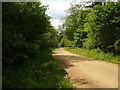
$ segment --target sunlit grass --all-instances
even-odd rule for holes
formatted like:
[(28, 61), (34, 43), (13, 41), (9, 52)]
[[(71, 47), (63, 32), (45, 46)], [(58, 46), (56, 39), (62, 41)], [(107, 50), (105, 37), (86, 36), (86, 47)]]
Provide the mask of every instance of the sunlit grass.
[(67, 47), (63, 49), (70, 51), (72, 53), (77, 54), (83, 56), (84, 56), (98, 60), (100, 60), (114, 63), (118, 64), (120, 61), (120, 56), (114, 56), (113, 54), (109, 53), (105, 53), (103, 52), (99, 49), (90, 50), (86, 49), (78, 48), (69, 48)]

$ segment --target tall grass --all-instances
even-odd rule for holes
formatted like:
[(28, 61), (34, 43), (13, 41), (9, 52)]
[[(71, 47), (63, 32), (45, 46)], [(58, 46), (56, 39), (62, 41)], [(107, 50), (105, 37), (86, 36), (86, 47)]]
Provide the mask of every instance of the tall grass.
[(65, 75), (67, 75), (67, 73), (58, 63), (54, 61), (50, 51), (44, 50), (46, 51), (37, 51), (35, 57), (31, 58), (30, 60), (26, 61), (23, 63), (13, 64), (13, 66), (5, 68), (3, 68), (3, 79), (2, 77), (3, 83), (3, 88), (73, 88), (73, 86), (65, 79), (64, 78)]
[(95, 59), (105, 61), (114, 63), (119, 64), (120, 62), (120, 56), (114, 56), (113, 54), (109, 53), (102, 52), (100, 49), (88, 50), (89, 49), (75, 48), (71, 48), (67, 47), (63, 49), (70, 51), (72, 53), (77, 54), (83, 56), (84, 56)]

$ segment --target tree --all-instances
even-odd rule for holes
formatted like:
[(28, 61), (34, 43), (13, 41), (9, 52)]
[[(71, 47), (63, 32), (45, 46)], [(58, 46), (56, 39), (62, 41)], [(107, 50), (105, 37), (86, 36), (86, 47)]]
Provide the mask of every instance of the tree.
[[(51, 44), (50, 46), (54, 46), (57, 45), (53, 43), (57, 43), (57, 38), (56, 40), (54, 36), (54, 42), (52, 41), (51, 37), (52, 39), (53, 34), (56, 34), (57, 36), (57, 33), (53, 27), (51, 25), (49, 21), (50, 17), (45, 13), (47, 9), (47, 7), (41, 5), (41, 2), (3, 2), (2, 5), (2, 15), (3, 33), (3, 51), (2, 49), (3, 57), (3, 65), (7, 64), (5, 63), (9, 64), (13, 63), (17, 61), (21, 61), (20, 62), (30, 58), (30, 57), (34, 55), (35, 54), (33, 54), (35, 50), (46, 48), (48, 46), (49, 43), (45, 43), (46, 41), (42, 39), (44, 39), (48, 37), (44, 34), (48, 33), (46, 34), (50, 36), (48, 36), (50, 40), (46, 39), (48, 40), (47, 42), (51, 41), (50, 45)], [(45, 46), (47, 46), (46, 47), (42, 47)], [(44, 45), (42, 44), (44, 43)]]
[(76, 47), (83, 47), (83, 43), (85, 39), (86, 37), (87, 39), (87, 33), (84, 29), (85, 19), (87, 15), (89, 10), (80, 10), (78, 14), (77, 23), (78, 24), (78, 28), (77, 28), (75, 33), (74, 34), (74, 38)]
[[(63, 40), (60, 41), (62, 41), (61, 44), (62, 45), (64, 46), (68, 45), (67, 46), (71, 45), (69, 46), (74, 46), (74, 33), (75, 33), (78, 26), (77, 21), (78, 14), (79, 10), (81, 7), (81, 5), (77, 4), (73, 5), (71, 5), (71, 6), (67, 11), (68, 15), (65, 17), (65, 21), (62, 26), (63, 26), (64, 31), (65, 29), (63, 36)], [(68, 43), (69, 42), (69, 45), (65, 44), (66, 43)], [(64, 45), (62, 43), (63, 41), (64, 43)], [(67, 40), (68, 42), (66, 42)]]
[(119, 18), (120, 18), (119, 16), (120, 12), (119, 10), (120, 6), (119, 2), (109, 2), (111, 3), (106, 3), (103, 5), (97, 5), (92, 8), (94, 9), (91, 9), (91, 13), (89, 13), (86, 19), (86, 22), (84, 26), (85, 26), (85, 30), (86, 30), (88, 34), (87, 36), (88, 38), (86, 39), (86, 43), (84, 43), (87, 48), (96, 48), (98, 47), (105, 51), (110, 51), (112, 50), (108, 47), (115, 44), (114, 43), (120, 38), (119, 36), (120, 34), (120, 27), (117, 25), (120, 23)]

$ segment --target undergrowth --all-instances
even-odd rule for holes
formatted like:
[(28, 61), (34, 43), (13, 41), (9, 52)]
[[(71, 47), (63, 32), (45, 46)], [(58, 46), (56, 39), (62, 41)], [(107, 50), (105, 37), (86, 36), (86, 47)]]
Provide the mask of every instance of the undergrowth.
[(73, 48), (65, 47), (64, 49), (71, 52), (72, 53), (77, 54), (83, 56), (84, 56), (98, 60), (100, 60), (109, 62), (119, 64), (120, 62), (120, 56), (114, 56), (113, 54), (109, 53), (107, 53), (103, 52), (99, 49), (90, 50), (81, 48)]
[(65, 78), (64, 80), (64, 76), (68, 74), (67, 73), (57, 62), (55, 62), (52, 56), (50, 51), (46, 50), (42, 51), (37, 51), (35, 57), (34, 57), (30, 60), (28, 60), (23, 63), (18, 63), (18, 64), (3, 68), (2, 74), (3, 72), (3, 79), (2, 77), (3, 83), (3, 88), (74, 88)]

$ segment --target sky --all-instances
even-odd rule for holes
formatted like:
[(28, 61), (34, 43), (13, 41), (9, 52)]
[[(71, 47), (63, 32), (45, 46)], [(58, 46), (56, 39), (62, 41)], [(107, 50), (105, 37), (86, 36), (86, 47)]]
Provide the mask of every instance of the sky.
[(50, 20), (52, 24), (55, 28), (56, 30), (58, 27), (58, 25), (63, 25), (61, 24), (65, 21), (60, 18), (67, 16), (65, 15), (68, 13), (64, 12), (70, 8), (70, 2), (74, 3), (71, 1), (76, 1), (77, 4), (79, 1), (90, 1), (88, 0), (39, 0), (41, 1), (43, 5), (49, 5), (49, 10), (48, 8), (46, 13), (53, 18)]
[[(88, 0), (39, 0), (41, 1), (43, 5), (49, 5), (49, 10), (48, 8), (46, 13), (53, 18), (51, 19), (50, 20), (52, 24), (55, 28), (56, 30), (58, 27), (58, 25), (62, 25), (63, 21), (63, 20), (60, 19), (65, 16), (66, 16), (67, 13), (65, 12), (70, 6), (70, 2), (75, 1), (76, 1), (77, 4), (79, 1), (90, 1)], [(91, 0), (94, 1), (107, 1), (105, 0)]]
[(66, 10), (70, 7), (69, 0), (41, 0), (42, 4), (45, 5), (49, 5), (49, 8), (46, 12), (48, 15), (52, 17), (52, 19), (50, 20), (53, 26), (57, 29), (58, 27), (58, 25), (62, 25), (63, 21), (63, 20), (60, 19), (65, 16), (66, 16), (66, 14), (65, 10)]

